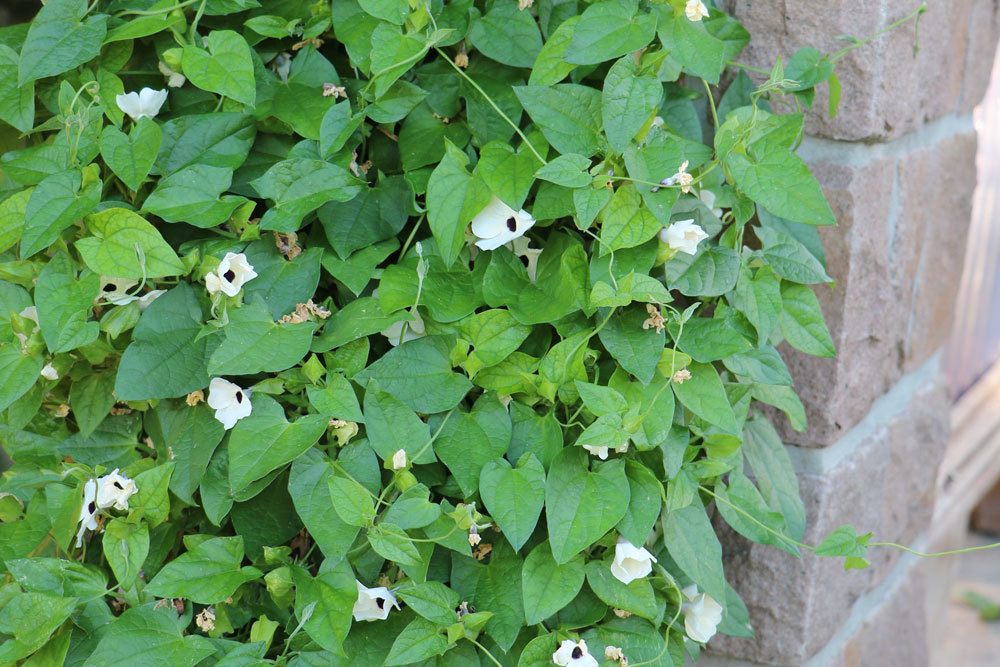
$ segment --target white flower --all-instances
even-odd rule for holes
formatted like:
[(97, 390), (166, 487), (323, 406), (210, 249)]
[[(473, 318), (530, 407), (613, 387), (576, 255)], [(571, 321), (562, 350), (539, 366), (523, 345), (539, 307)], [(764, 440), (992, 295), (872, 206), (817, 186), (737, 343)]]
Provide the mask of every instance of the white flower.
[(248, 392), (237, 385), (222, 378), (216, 377), (211, 380), (209, 387), (208, 406), (215, 410), (215, 418), (222, 423), (226, 430), (233, 428), (237, 421), (251, 414), (252, 406)]
[(721, 218), (723, 212), (721, 208), (715, 207), (716, 197), (715, 193), (707, 189), (701, 189), (698, 194), (699, 198), (712, 213), (717, 217)]
[(399, 320), (380, 332), (389, 342), (394, 347), (402, 343), (423, 337), (425, 334), (425, 325), (418, 311), (414, 308), (410, 312), (413, 317), (413, 320)]
[(656, 558), (643, 547), (637, 547), (620, 536), (615, 547), (614, 559), (610, 567), (611, 572), (615, 578), (625, 584), (629, 584), (633, 580), (647, 576), (652, 570), (652, 563), (656, 562)]
[[(596, 456), (602, 460), (606, 460), (611, 449), (609, 446), (589, 445), (583, 445), (584, 448), (592, 455)], [(614, 448), (614, 451), (618, 453), (625, 453), (628, 449), (629, 445), (629, 441), (626, 440), (626, 442)]]
[(391, 460), (393, 470), (398, 470), (405, 469), (407, 465), (407, 456), (404, 449), (400, 449), (394, 453)]
[(474, 245), (484, 250), (493, 250), (522, 236), (536, 223), (533, 217), (524, 210), (516, 211), (494, 196), (491, 200), (471, 221), (471, 230), (477, 238)]
[(685, 617), (685, 629), (688, 636), (695, 641), (702, 643), (707, 643), (715, 633), (722, 619), (722, 608), (716, 600), (704, 593), (699, 593), (696, 585), (692, 584), (681, 591), (688, 601), (682, 604), (682, 612)]
[(394, 594), (385, 587), (367, 588), (359, 581), (357, 581), (358, 597), (353, 608), (353, 616), (355, 621), (367, 621), (384, 620), (389, 616), (390, 607), (395, 607), (398, 611), (399, 607), (397, 599)]
[(77, 534), (76, 545), (79, 548), (82, 544), (83, 536), (87, 530), (96, 531), (98, 528), (96, 517), (98, 510), (96, 503), (97, 487), (97, 482), (92, 479), (86, 482), (84, 488), (84, 496), (79, 519), (80, 523), (80, 527)]
[(210, 294), (221, 292), (226, 295), (232, 297), (237, 295), (245, 283), (257, 277), (253, 267), (248, 261), (245, 254), (228, 252), (224, 257), (215, 271), (206, 275), (205, 279), (206, 287)]
[(115, 96), (118, 108), (136, 121), (144, 117), (153, 118), (158, 114), (168, 95), (166, 89), (154, 90), (147, 87), (138, 92), (132, 92)]
[(40, 375), (44, 378), (53, 381), (59, 380), (59, 375), (57, 371), (51, 363), (47, 363), (41, 370)]
[(567, 639), (562, 641), (558, 649), (552, 656), (552, 662), (562, 667), (598, 667), (598, 663), (596, 659), (589, 654), (586, 643), (583, 639), (576, 641)]
[(120, 474), (117, 467), (110, 473), (97, 479), (97, 490), (96, 501), (98, 509), (106, 509), (113, 508), (120, 511), (125, 511), (129, 510), (128, 499), (138, 491), (134, 480)]
[(511, 244), (513, 253), (525, 264), (526, 271), (531, 282), (535, 282), (537, 271), (538, 256), (542, 253), (542, 249), (536, 249), (530, 248), (531, 241), (526, 237), (521, 237), (514, 240)]
[(158, 61), (158, 68), (160, 72), (167, 80), (168, 87), (175, 88), (183, 86), (186, 81), (186, 77), (184, 75), (173, 70), (165, 63), (162, 61)]
[(659, 232), (659, 238), (672, 249), (691, 255), (696, 255), (698, 244), (704, 239), (708, 238), (708, 234), (699, 226), (692, 219), (677, 221)]
[(153, 290), (142, 296), (137, 298), (140, 311), (144, 311), (151, 303), (163, 294), (166, 293), (166, 290)]
[(129, 290), (136, 286), (138, 282), (122, 278), (106, 277), (101, 277), (101, 290), (98, 299), (103, 299), (112, 304), (121, 306), (126, 305), (139, 298), (129, 294)]
[(709, 16), (708, 10), (704, 3), (700, 0), (688, 0), (685, 7), (685, 13), (687, 18), (691, 21), (699, 21)]

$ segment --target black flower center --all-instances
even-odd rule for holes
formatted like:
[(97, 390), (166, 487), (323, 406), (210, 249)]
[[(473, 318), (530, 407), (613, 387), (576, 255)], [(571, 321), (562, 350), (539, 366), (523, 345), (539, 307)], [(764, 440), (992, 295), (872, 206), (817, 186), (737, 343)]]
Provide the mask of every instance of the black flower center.
[(113, 486), (120, 490), (123, 490), (123, 487), (118, 480), (117, 482), (117, 480), (113, 482)]
[(510, 232), (515, 232), (517, 227), (516, 225), (516, 221), (515, 217), (511, 216), (506, 221), (506, 226)]
[(235, 394), (236, 401), (239, 403), (242, 403), (243, 397), (243, 392), (238, 390)]
[(578, 646), (573, 649), (571, 656), (574, 660), (579, 659), (582, 657), (583, 653), (582, 649)]
[(96, 505), (94, 501), (90, 501), (87, 506), (87, 509), (88, 513), (93, 514), (96, 510)]
[(520, 255), (519, 258), (522, 264), (527, 268), (529, 265), (529, 260), (527, 256), (525, 255)]
[(235, 278), (235, 274), (233, 270), (229, 269), (231, 270), (227, 270), (223, 275), (223, 279), (224, 277), (228, 282), (232, 282)]
[(115, 284), (111, 283), (108, 283), (104, 285), (102, 289), (106, 293), (115, 292), (116, 288)]
[(376, 605), (379, 609), (383, 609), (384, 607), (385, 601), (382, 597), (378, 597), (375, 599)]

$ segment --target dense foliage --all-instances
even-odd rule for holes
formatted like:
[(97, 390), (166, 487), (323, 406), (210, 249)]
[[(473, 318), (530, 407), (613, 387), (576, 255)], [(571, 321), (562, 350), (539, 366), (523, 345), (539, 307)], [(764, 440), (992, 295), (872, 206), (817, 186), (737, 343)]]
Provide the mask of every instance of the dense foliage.
[[(824, 357), (835, 353), (811, 285), (829, 282), (817, 227), (835, 221), (815, 179), (795, 153), (817, 85), (829, 83), (832, 111), (839, 95), (831, 58), (806, 48), (768, 72), (733, 65), (750, 37), (734, 19), (695, 0), (456, 0), (48, 0), (32, 23), (0, 29), (0, 385), (0, 442), (12, 461), (0, 485), (0, 664), (65, 665), (597, 665), (680, 665), (714, 634), (750, 635), (746, 607), (726, 581), (717, 527), (798, 554), (806, 518), (795, 475), (769, 414), (803, 430), (805, 414), (777, 345)], [(861, 566), (865, 540), (844, 527), (818, 549)]]

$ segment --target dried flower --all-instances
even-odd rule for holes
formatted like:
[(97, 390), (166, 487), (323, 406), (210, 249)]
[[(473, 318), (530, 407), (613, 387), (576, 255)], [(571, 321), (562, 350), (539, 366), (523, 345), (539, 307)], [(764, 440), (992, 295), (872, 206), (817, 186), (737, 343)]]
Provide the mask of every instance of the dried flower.
[(702, 0), (688, 0), (685, 7), (685, 14), (688, 20), (698, 22), (709, 16), (708, 10)]
[(185, 401), (187, 405), (193, 407), (204, 401), (205, 399), (203, 391), (199, 389), (191, 392), (186, 396)]
[(216, 615), (212, 607), (205, 607), (195, 618), (195, 622), (198, 628), (207, 633), (213, 631), (215, 628)]
[(279, 232), (274, 232), (275, 242), (276, 246), (281, 254), (288, 260), (293, 260), (303, 252), (297, 241), (297, 234), (294, 232), (283, 233)]
[(643, 323), (642, 327), (645, 331), (653, 327), (658, 334), (663, 332), (665, 325), (665, 320), (658, 306), (654, 304), (646, 304), (646, 309), (649, 316)]
[(678, 384), (682, 384), (691, 378), (692, 376), (691, 372), (686, 368), (682, 368), (673, 373), (671, 379), (674, 383)]

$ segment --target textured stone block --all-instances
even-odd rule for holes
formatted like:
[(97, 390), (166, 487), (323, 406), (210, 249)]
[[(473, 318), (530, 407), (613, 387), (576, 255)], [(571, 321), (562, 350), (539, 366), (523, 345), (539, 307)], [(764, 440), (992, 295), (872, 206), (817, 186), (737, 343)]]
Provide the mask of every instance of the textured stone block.
[[(913, 22), (897, 28), (843, 58), (837, 66), (842, 86), (841, 112), (834, 120), (826, 117), (826, 91), (824, 85), (806, 125), (810, 134), (842, 140), (882, 141), (910, 133), (926, 122), (960, 110), (968, 97), (982, 97), (983, 68), (978, 66), (983, 59), (991, 60), (996, 45), (995, 28), (990, 27), (998, 12), (992, 0), (956, 0), (928, 3), (928, 12), (921, 18), (919, 31)], [(779, 54), (787, 60), (799, 47), (814, 46), (825, 52), (834, 52), (845, 44), (836, 37), (846, 34), (861, 38), (907, 15), (919, 4), (914, 1), (866, 2), (862, 0), (784, 0), (731, 0), (728, 6), (754, 37), (741, 61), (769, 69)], [(973, 59), (977, 66), (970, 82), (966, 80), (966, 59)], [(979, 21), (974, 29), (969, 29), (972, 20)]]
[(946, 341), (951, 329), (955, 295), (959, 285), (976, 175), (975, 166), (976, 137), (968, 117), (936, 124), (913, 136), (887, 145), (846, 147), (832, 142), (815, 140), (804, 145), (804, 152), (831, 203), (839, 226), (821, 230), (827, 252), (827, 267), (836, 287), (817, 286), (816, 291), (838, 352), (836, 359), (818, 359), (786, 349), (789, 367), (806, 409), (810, 429), (801, 435), (786, 427), (782, 434), (788, 442), (811, 447), (826, 446), (835, 441), (865, 416), (873, 403), (905, 372), (920, 365)]
[[(810, 470), (800, 475), (800, 485), (808, 516), (807, 543), (815, 544), (839, 525), (851, 524), (861, 532), (872, 530), (878, 541), (909, 543), (925, 528), (931, 517), (935, 474), (948, 440), (949, 400), (936, 364), (907, 379), (876, 406), (871, 415), (834, 450), (826, 452), (800, 452), (795, 458)], [(719, 638), (710, 645), (714, 653), (770, 664), (799, 665), (823, 647), (846, 619), (858, 597), (880, 583), (899, 557), (895, 550), (873, 549), (870, 569), (843, 571), (840, 559), (819, 558), (805, 553), (800, 560), (770, 547), (754, 544), (723, 530), (729, 580), (746, 602), (757, 637), (750, 639)]]

